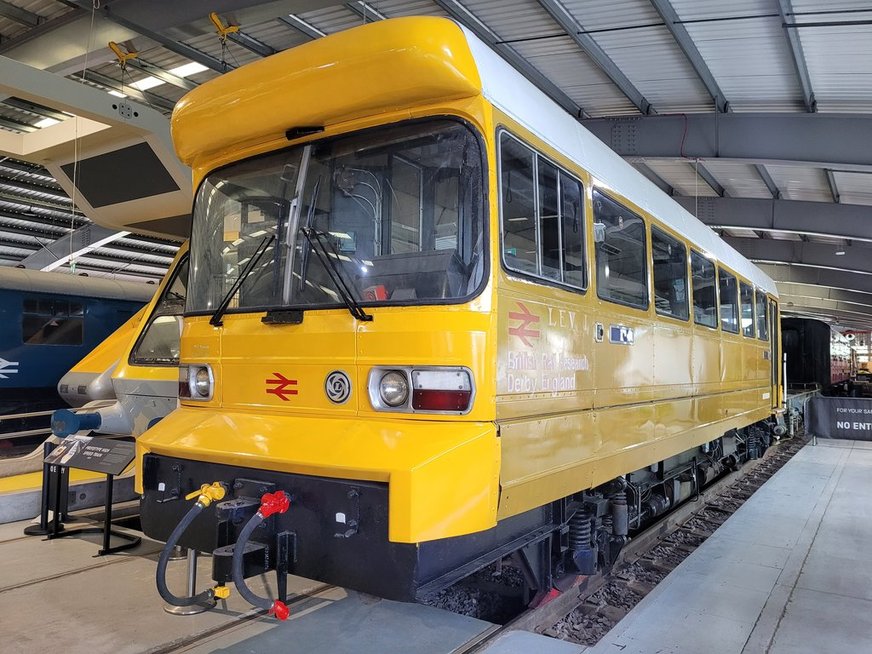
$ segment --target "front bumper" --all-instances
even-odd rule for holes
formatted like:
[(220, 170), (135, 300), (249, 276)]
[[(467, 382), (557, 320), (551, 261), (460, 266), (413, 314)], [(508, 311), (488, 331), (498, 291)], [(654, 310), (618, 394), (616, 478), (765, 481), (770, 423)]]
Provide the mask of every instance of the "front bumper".
[[(495, 424), (488, 422), (432, 421), (383, 418), (375, 419), (318, 417), (275, 413), (231, 411), (182, 406), (137, 439), (138, 470), (145, 470), (143, 458), (150, 453), (190, 461), (228, 465), (240, 470), (232, 476), (258, 478), (262, 473), (271, 472), (351, 482), (374, 482), (384, 487), (387, 509), (387, 540), (399, 543), (415, 543), (475, 533), (495, 527), (499, 489), (500, 447)], [(180, 488), (184, 494), (221, 477), (198, 480), (197, 485)], [(137, 491), (146, 491), (140, 475)]]

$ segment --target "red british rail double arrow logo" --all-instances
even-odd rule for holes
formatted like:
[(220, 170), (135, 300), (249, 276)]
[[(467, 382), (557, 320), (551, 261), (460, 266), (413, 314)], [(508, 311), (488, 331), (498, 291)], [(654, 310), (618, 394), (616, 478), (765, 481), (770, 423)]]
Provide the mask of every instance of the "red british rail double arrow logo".
[(508, 333), (518, 337), (528, 347), (534, 346), (529, 339), (533, 338), (537, 339), (541, 336), (539, 329), (530, 326), (540, 322), (540, 316), (530, 311), (522, 302), (516, 302), (519, 309), (518, 313), (513, 311), (508, 312), (508, 317), (510, 321), (520, 321), (517, 325), (508, 328)]
[[(298, 395), (298, 390), (295, 388), (299, 382), (295, 379), (288, 379), (280, 373), (274, 372), (273, 374), (274, 378), (269, 378), (265, 380), (267, 386), (266, 393), (275, 395), (284, 401), (289, 401), (288, 396)], [(270, 384), (274, 387), (269, 388)]]

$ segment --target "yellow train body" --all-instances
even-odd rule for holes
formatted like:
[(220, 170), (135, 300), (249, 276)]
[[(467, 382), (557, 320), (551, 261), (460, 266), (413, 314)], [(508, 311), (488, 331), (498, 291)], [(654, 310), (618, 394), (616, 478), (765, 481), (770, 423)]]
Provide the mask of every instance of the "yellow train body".
[[(194, 169), (195, 188), (215, 169), (241, 160), (359, 130), (429, 117), (456, 117), (471, 127), (480, 139), (486, 170), (486, 279), (475, 298), (458, 304), (367, 307), (374, 320), (358, 321), (343, 308), (309, 309), (300, 324), (264, 324), (265, 311), (227, 313), (223, 326), (212, 326), (208, 314), (185, 317), (181, 346), (181, 363), (210, 365), (215, 389), (208, 401), (183, 400), (179, 408), (137, 440), (138, 458), (151, 454), (253, 469), (389, 484), (389, 541), (416, 543), (488, 530), (503, 520), (673, 456), (771, 416), (780, 403), (777, 358), (773, 343), (658, 315), (653, 300), (644, 311), (599, 299), (593, 265), (592, 190), (599, 187), (690, 249), (705, 249), (599, 178), (589, 169), (485, 96), (480, 68), (464, 33), (456, 24), (442, 19), (418, 18), (380, 22), (315, 41), (227, 74), (186, 95), (173, 114), (173, 133), (180, 158)], [(581, 181), (584, 191), (586, 289), (582, 292), (538, 282), (508, 271), (502, 261), (498, 143), (504, 129)], [(461, 415), (399, 414), (376, 410), (370, 400), (368, 378), (374, 366), (455, 366), (469, 369), (476, 389), (471, 409)], [(342, 369), (351, 381), (351, 396), (342, 406), (331, 402), (323, 390), (328, 373)], [(633, 345), (609, 342), (612, 326), (632, 330)], [(269, 380), (294, 380), (292, 395), (269, 393)], [(317, 126), (318, 130), (298, 137), (285, 132), (296, 126)], [(651, 227), (645, 233), (650, 253)]]

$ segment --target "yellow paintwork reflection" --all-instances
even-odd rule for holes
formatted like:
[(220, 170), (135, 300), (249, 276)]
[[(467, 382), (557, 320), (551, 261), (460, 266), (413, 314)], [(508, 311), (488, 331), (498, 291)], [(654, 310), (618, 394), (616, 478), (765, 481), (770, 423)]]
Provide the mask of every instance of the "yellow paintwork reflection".
[(148, 305), (144, 306), (74, 366), (70, 369), (69, 373), (83, 373), (100, 374), (119, 362), (125, 351), (129, 349), (131, 342), (135, 340), (140, 332), (144, 321), (144, 317), (148, 315), (148, 309), (154, 301), (154, 297)]

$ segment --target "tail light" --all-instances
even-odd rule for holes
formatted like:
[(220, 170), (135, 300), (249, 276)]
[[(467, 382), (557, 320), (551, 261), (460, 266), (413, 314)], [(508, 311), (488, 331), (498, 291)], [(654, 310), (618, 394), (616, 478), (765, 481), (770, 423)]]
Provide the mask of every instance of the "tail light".
[(179, 372), (179, 379), (178, 394), (181, 399), (204, 401), (212, 400), (214, 389), (214, 377), (210, 366), (203, 364), (180, 365)]
[(369, 381), (369, 392), (371, 403), (376, 410), (409, 413), (466, 414), (471, 408), (474, 395), (474, 386), (471, 372), (466, 367), (378, 367), (371, 371)]

